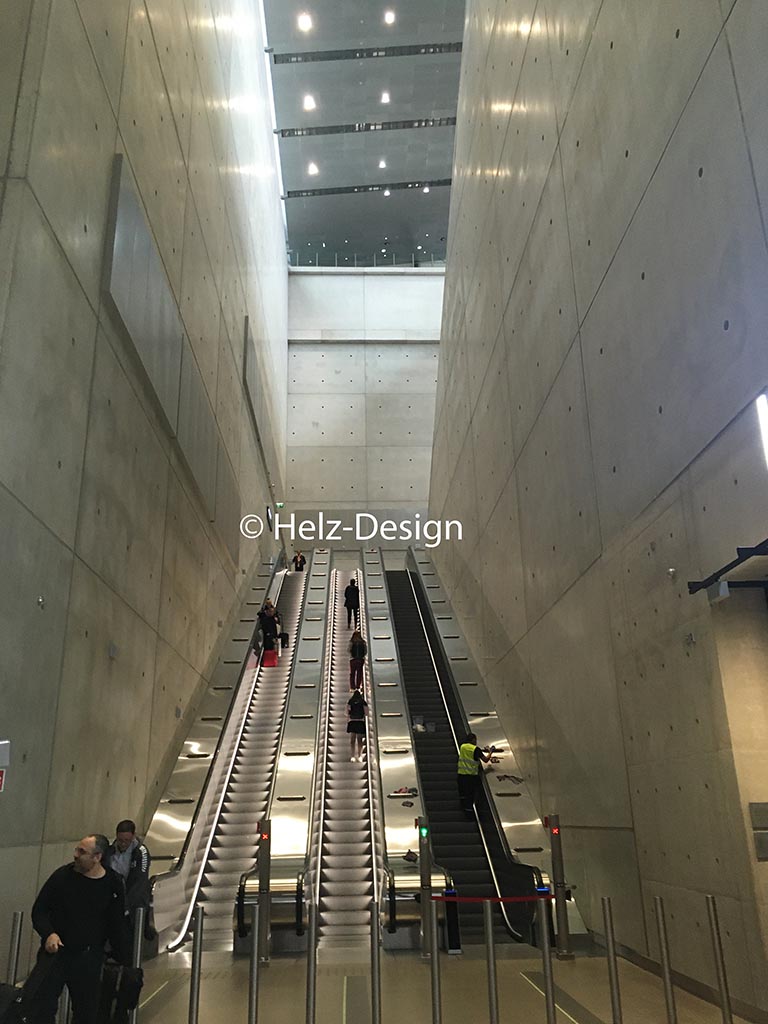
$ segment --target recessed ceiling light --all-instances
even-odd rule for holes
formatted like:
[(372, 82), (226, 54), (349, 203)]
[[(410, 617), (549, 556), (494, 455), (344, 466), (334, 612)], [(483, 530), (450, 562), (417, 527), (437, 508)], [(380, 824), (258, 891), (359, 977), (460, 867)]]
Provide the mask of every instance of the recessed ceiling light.
[(345, 239), (344, 242), (346, 244), (348, 244), (348, 239)]
[(381, 97), (381, 104), (388, 104), (390, 101), (390, 93), (387, 91), (383, 91)]
[(422, 245), (417, 245), (417, 250), (422, 250)]
[(384, 197), (388, 197), (392, 194), (391, 193), (389, 189), (385, 189), (383, 193)]
[(322, 248), (325, 248), (326, 247), (326, 243), (324, 242), (322, 242)]
[(382, 254), (386, 254), (386, 250), (387, 249), (383, 248), (380, 250)]
[(384, 20), (387, 25), (391, 25), (395, 23), (396, 17), (394, 10), (387, 10), (384, 14)]
[(430, 192), (430, 187), (428, 186), (424, 186), (423, 191), (426, 194)]
[(312, 94), (306, 94), (303, 99), (303, 109), (306, 111), (311, 111), (316, 109), (316, 102)]
[(378, 167), (379, 165), (379, 169), (385, 169), (387, 166), (386, 160), (382, 158), (379, 162)]
[(429, 236), (428, 232), (425, 236), (427, 239)]
[(297, 21), (299, 30), (303, 32), (307, 32), (311, 30), (313, 26), (312, 16), (308, 13), (304, 12), (299, 14)]
[(310, 162), (308, 166), (308, 174), (314, 176), (319, 174), (319, 169), (315, 162)]

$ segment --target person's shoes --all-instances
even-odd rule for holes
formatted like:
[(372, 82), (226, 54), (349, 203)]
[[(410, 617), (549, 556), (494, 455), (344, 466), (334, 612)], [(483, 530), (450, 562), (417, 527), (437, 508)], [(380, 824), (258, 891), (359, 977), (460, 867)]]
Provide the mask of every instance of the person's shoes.
[(356, 762), (356, 759), (353, 755), (350, 759), (351, 764)]

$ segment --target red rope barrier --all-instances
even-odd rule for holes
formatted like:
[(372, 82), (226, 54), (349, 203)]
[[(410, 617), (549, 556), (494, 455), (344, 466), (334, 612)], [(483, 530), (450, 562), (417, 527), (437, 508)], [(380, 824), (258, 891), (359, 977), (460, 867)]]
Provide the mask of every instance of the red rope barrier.
[(432, 901), (462, 903), (482, 903), (486, 902), (499, 903), (518, 903), (537, 902), (541, 900), (554, 900), (554, 894), (550, 893), (542, 893), (541, 895), (531, 896), (507, 897), (469, 897), (453, 896), (431, 895)]

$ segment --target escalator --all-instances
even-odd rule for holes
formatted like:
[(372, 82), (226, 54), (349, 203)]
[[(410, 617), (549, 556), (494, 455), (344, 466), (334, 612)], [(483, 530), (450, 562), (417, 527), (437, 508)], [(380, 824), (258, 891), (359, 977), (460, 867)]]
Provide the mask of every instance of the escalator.
[[(425, 630), (429, 631), (429, 618), (420, 607), (415, 590), (420, 584), (407, 571), (387, 571), (386, 576), (404, 686), (412, 719), (426, 723), (428, 730), (414, 732), (414, 747), (421, 781), (423, 802), (430, 824), (434, 859), (452, 875), (459, 896), (479, 897), (532, 895), (536, 888), (534, 869), (514, 862), (508, 853), (484, 791), (478, 797), (475, 819), (468, 821), (460, 806), (457, 787), (457, 748), (464, 738), (466, 725), (450, 684), (441, 686), (438, 674), (448, 681), (439, 643), (434, 635), (430, 646)], [(494, 932), (498, 941), (531, 941), (531, 917), (529, 905), (509, 905), (505, 911), (497, 906), (494, 912)], [(482, 904), (460, 904), (460, 921), (462, 940), (469, 943), (483, 940)]]
[(348, 643), (352, 630), (347, 628), (343, 593), (350, 574), (335, 572), (333, 584), (333, 627), (330, 684), (327, 709), (327, 740), (325, 754), (325, 781), (320, 822), (321, 838), (319, 857), (318, 951), (368, 949), (370, 934), (370, 904), (374, 896), (374, 872), (369, 779), (366, 753), (360, 761), (351, 762), (349, 735), (347, 731), (347, 703), (350, 697)]
[[(291, 673), (294, 646), (292, 642), (282, 655), (276, 667), (259, 667), (254, 693), (247, 711), (240, 741), (235, 756), (200, 887), (199, 899), (206, 910), (205, 949), (232, 949), (232, 908), (240, 877), (254, 867), (257, 853), (258, 822), (265, 816), (274, 773), (277, 750)], [(295, 639), (308, 573), (287, 573), (281, 588), (277, 606), (282, 629)]]

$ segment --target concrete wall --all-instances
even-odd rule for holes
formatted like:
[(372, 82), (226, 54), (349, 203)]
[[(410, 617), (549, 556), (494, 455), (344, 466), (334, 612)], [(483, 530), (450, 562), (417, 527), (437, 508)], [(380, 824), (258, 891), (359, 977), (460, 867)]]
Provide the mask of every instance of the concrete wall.
[(286, 511), (304, 509), (426, 511), (429, 481), (440, 324), (444, 279), (442, 271), (353, 271), (341, 272), (304, 270), (290, 272)]
[(742, 627), (717, 628), (705, 597), (689, 598), (685, 585), (733, 559), (736, 547), (764, 540), (768, 478), (753, 401), (768, 382), (768, 255), (765, 226), (768, 197), (768, 94), (761, 48), (768, 37), (768, 8), (757, 0), (667, 0), (643, 4), (617, 0), (470, 0), (461, 85), (429, 514), (464, 519), (466, 539), (435, 554), (541, 810), (561, 813), (570, 878), (588, 926), (601, 932), (600, 895), (613, 896), (619, 941), (643, 954), (657, 955), (652, 896), (665, 895), (676, 969), (713, 984), (703, 893), (718, 895), (732, 989), (743, 1002), (766, 1007), (767, 865), (755, 860), (746, 802), (765, 799), (768, 697), (756, 635), (768, 625), (764, 608), (730, 606)]
[(124, 153), (203, 380), (219, 445), (219, 480), (237, 479), (237, 493), (226, 490), (227, 508), (262, 506), (268, 498), (267, 472), (282, 490), (281, 460), (264, 465), (245, 406), (242, 379), (245, 315), (250, 318), (266, 401), (260, 430), (284, 444), (285, 393), (265, 386), (268, 376), (286, 376), (287, 277), (257, 5), (216, 0), (13, 0), (3, 6), (0, 52), (0, 604), (0, 735), (12, 741), (12, 762), (0, 803), (0, 959), (5, 956), (9, 910), (29, 907), (39, 880), (71, 853), (71, 843), (88, 830), (110, 831), (122, 815), (146, 822), (215, 656), (217, 639), (260, 552), (256, 543), (242, 541), (234, 562), (225, 545), (222, 524), (212, 525), (136, 358), (134, 347), (105, 302), (102, 273), (113, 155)]

